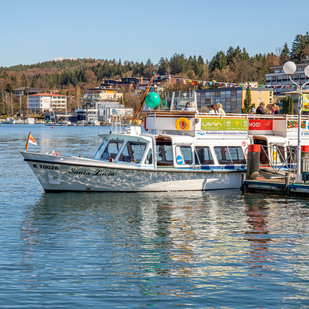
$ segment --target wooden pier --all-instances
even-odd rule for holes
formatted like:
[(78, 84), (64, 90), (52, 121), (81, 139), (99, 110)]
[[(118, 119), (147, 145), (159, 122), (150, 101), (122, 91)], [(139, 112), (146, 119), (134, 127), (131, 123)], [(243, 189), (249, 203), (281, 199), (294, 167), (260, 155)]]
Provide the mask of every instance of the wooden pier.
[[(270, 176), (269, 178), (265, 178), (270, 175), (260, 176), (255, 179), (251, 180), (244, 180), (241, 190), (245, 193), (259, 193), (270, 194), (289, 195), (293, 196), (297, 195), (308, 196), (309, 198), (309, 183), (294, 183), (294, 175), (286, 172), (286, 175), (279, 174), (276, 176)], [(263, 173), (260, 174), (263, 175)]]
[(244, 193), (250, 192), (254, 193), (277, 194), (282, 195), (296, 195), (309, 196), (309, 146), (302, 146), (301, 159), (301, 163), (302, 179), (301, 183), (295, 182), (296, 171), (289, 170), (281, 166), (277, 169), (270, 166), (260, 166), (260, 158), (261, 146), (257, 144), (248, 145), (248, 156), (246, 178), (243, 182), (241, 188)]

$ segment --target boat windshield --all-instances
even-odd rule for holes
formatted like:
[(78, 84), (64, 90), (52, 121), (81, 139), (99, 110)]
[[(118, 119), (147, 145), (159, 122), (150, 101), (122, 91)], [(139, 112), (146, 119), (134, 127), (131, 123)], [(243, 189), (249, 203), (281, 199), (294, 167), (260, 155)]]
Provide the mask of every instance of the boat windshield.
[(147, 144), (146, 142), (134, 141), (127, 141), (127, 142), (118, 160), (120, 161), (129, 162), (140, 163), (144, 155), (146, 148)]
[(118, 139), (113, 139), (109, 140), (109, 141), (102, 154), (101, 159), (101, 160), (105, 161), (109, 161), (110, 159), (114, 160), (116, 157), (118, 153), (121, 148), (124, 141), (120, 139), (116, 138)]
[(156, 140), (157, 166), (165, 165), (173, 165), (173, 150), (172, 143), (171, 139), (167, 139), (163, 138), (164, 139), (158, 138)]

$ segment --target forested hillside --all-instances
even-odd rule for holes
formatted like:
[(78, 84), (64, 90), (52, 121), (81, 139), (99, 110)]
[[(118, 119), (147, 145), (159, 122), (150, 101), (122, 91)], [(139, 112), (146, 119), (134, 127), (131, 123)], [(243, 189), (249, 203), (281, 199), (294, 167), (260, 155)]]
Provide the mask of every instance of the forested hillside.
[[(224, 82), (235, 83), (250, 81), (257, 81), (261, 84), (265, 83), (265, 74), (269, 72), (269, 67), (283, 64), (286, 60), (292, 60), (297, 63), (309, 56), (309, 32), (304, 35), (297, 34), (290, 48), (287, 43), (270, 54), (258, 54), (250, 56), (245, 48), (231, 47), (226, 51), (218, 51), (210, 61), (204, 59), (202, 55), (185, 57), (185, 55), (176, 53), (169, 59), (162, 57), (156, 65), (149, 59), (146, 63), (140, 62), (114, 60), (84, 59), (55, 61), (51, 61), (29, 65), (18, 65), (10, 67), (0, 67), (0, 93), (11, 93), (13, 89), (20, 87), (27, 87), (31, 86), (46, 91), (58, 90), (64, 93), (69, 93), (72, 97), (70, 102), (71, 106), (76, 106), (78, 98), (90, 87), (98, 86), (103, 78), (116, 78), (136, 76), (144, 76), (149, 77), (155, 71), (162, 75), (170, 74), (176, 77), (204, 80), (215, 80)], [(8, 112), (3, 94), (0, 98), (0, 114), (4, 115)]]

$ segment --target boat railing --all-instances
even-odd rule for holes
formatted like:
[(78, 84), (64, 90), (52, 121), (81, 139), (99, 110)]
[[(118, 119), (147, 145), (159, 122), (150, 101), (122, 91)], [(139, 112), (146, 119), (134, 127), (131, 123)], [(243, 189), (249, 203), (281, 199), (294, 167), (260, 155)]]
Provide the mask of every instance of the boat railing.
[[(279, 173), (280, 170), (287, 170), (290, 172), (295, 173), (296, 171), (296, 147), (291, 146), (287, 146), (286, 149), (281, 145), (274, 144), (270, 144), (268, 146), (264, 145), (261, 145), (261, 155), (265, 158), (266, 158), (265, 162), (268, 162), (268, 164), (272, 169), (274, 173)], [(260, 165), (264, 165), (262, 162)]]
[[(282, 120), (284, 119), (292, 121), (297, 121), (298, 117), (297, 115), (263, 114), (244, 114), (230, 113), (226, 113), (226, 115), (222, 115), (206, 113), (200, 113), (196, 111), (176, 110), (168, 111), (170, 110), (152, 110), (150, 111), (146, 111), (148, 117), (173, 117), (177, 116), (193, 118), (194, 117), (198, 118), (202, 117), (219, 118), (235, 118), (258, 119), (263, 119)], [(309, 120), (309, 115), (302, 115), (302, 120)]]

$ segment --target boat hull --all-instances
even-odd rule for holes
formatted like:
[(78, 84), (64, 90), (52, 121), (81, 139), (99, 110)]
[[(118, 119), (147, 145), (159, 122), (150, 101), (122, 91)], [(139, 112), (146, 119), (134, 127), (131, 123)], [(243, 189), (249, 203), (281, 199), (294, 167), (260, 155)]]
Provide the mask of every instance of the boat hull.
[(171, 168), (157, 169), (143, 169), (139, 167), (127, 167), (100, 161), (78, 158), (54, 156), (26, 152), (22, 152), (25, 160), (31, 168), (46, 192), (82, 191), (87, 192), (91, 191), (104, 192), (129, 192), (182, 191), (198, 191), (224, 189), (240, 189), (244, 170), (184, 170)]

